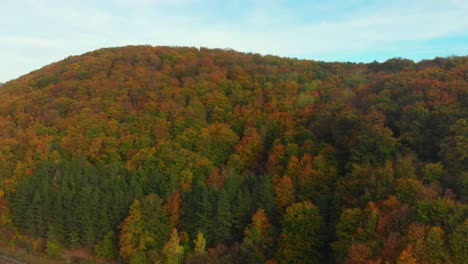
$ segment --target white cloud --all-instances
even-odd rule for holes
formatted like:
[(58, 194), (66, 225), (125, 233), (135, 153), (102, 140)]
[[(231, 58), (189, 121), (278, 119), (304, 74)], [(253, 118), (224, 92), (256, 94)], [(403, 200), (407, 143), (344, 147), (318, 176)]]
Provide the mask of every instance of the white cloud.
[(458, 8), (464, 9), (467, 10), (468, 8), (468, 1), (464, 0), (450, 0), (449, 3)]
[(62, 43), (50, 39), (44, 38), (38, 38), (32, 37), (18, 36), (20, 37), (14, 36), (9, 37), (7, 36), (2, 36), (1, 38), (0, 36), (0, 41), (2, 44), (2, 46), (8, 46), (12, 48), (16, 46), (33, 46), (41, 48), (58, 48), (62, 47)]
[(118, 1), (113, 1), (119, 5), (124, 6), (130, 8), (138, 8), (159, 7), (181, 7), (205, 2), (209, 2), (210, 1), (202, 0), (116, 0)]

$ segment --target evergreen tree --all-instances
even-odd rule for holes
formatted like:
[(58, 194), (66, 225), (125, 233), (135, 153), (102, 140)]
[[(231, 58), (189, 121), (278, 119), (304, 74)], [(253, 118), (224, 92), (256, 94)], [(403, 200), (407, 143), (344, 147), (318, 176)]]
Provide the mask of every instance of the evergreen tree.
[(28, 229), (31, 225), (32, 220), (29, 211), (29, 203), (28, 192), (30, 192), (27, 183), (19, 184), (17, 191), (14, 195), (11, 203), (12, 205), (12, 216), (14, 224), (22, 231), (28, 231)]
[(244, 228), (248, 223), (251, 212), (252, 202), (250, 198), (250, 191), (246, 188), (239, 188), (233, 198), (231, 209), (232, 213), (232, 220), (233, 240), (238, 241), (242, 237), (242, 233)]
[(183, 213), (182, 218), (183, 229), (187, 231), (191, 237), (195, 237), (198, 232), (205, 234), (205, 239), (209, 242), (212, 238), (211, 232), (212, 228), (212, 206), (209, 197), (209, 192), (205, 185), (201, 182), (197, 182), (191, 191), (185, 194), (184, 200), (185, 202), (183, 209)]
[(216, 211), (214, 219), (214, 228), (213, 232), (214, 236), (214, 244), (223, 243), (221, 242), (226, 242), (231, 239), (232, 220), (230, 204), (229, 198), (227, 193), (223, 188), (218, 195), (218, 202), (216, 207)]
[(29, 217), (31, 220), (31, 224), (30, 224), (28, 232), (33, 235), (38, 236), (44, 236), (46, 231), (47, 226), (47, 222), (45, 218), (44, 217), (44, 209), (42, 204), (42, 200), (39, 193), (36, 191), (31, 202), (28, 206)]

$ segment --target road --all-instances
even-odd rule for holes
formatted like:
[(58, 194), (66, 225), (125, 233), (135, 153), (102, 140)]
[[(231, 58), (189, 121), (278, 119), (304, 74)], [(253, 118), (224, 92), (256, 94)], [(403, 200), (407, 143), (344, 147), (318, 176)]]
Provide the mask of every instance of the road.
[(0, 255), (0, 264), (26, 264), (26, 262), (22, 262), (6, 256)]

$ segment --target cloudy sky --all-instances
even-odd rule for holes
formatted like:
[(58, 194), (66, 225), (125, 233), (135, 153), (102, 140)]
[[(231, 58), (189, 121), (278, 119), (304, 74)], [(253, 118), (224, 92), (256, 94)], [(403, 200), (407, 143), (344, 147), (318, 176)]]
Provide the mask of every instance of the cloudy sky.
[(350, 61), (359, 62), (382, 61), (394, 57), (402, 57), (418, 60), (439, 56), (468, 55), (468, 0), (329, 0), (325, 1), (311, 0), (286, 1), (266, 0), (116, 0), (1, 0), (0, 39), (0, 81), (7, 81), (66, 57), (105, 47), (141, 44), (228, 48), (240, 51), (328, 61)]

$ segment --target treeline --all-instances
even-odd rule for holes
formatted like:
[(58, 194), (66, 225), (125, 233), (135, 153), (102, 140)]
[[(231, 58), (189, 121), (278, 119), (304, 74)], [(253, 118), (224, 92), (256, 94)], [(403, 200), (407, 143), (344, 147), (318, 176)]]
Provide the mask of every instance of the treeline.
[[(234, 176), (227, 180), (223, 189), (197, 181), (191, 189), (183, 192), (176, 190), (162, 200), (157, 174), (148, 177), (136, 174), (130, 174), (123, 168), (119, 168), (117, 164), (106, 167), (102, 165), (94, 166), (82, 159), (69, 160), (61, 159), (54, 162), (44, 162), (39, 165), (37, 172), (21, 181), (11, 199), (12, 219), (18, 229), (28, 235), (48, 238), (48, 243), (54, 243), (73, 249), (82, 246), (95, 247), (96, 255), (109, 258), (118, 256), (116, 244), (105, 242), (110, 238), (115, 239), (122, 221), (127, 216), (130, 205), (150, 203), (148, 210), (152, 211), (148, 221), (141, 222), (142, 230), (153, 227), (150, 219), (165, 216), (157, 228), (166, 230), (160, 238), (159, 243), (165, 242), (171, 229), (177, 227), (186, 230), (185, 236), (196, 237), (198, 233), (204, 234), (206, 246), (213, 247), (224, 242), (234, 242), (242, 238), (243, 230), (250, 222), (251, 217), (260, 207), (265, 218), (268, 212), (272, 216), (275, 212), (275, 202), (270, 178), (262, 175), (241, 177)], [(112, 247), (101, 248), (106, 243)]]
[(417, 63), (399, 58), (382, 63), (361, 64), (316, 62), (221, 50), (140, 46), (97, 50), (59, 62), (5, 84), (0, 91), (0, 217), (1, 245), (15, 245), (57, 259), (65, 249), (89, 249), (97, 258), (128, 263), (338, 263), (461, 263), (468, 258), (467, 155), (468, 144), (467, 103), (468, 58), (464, 57), (440, 58)]

